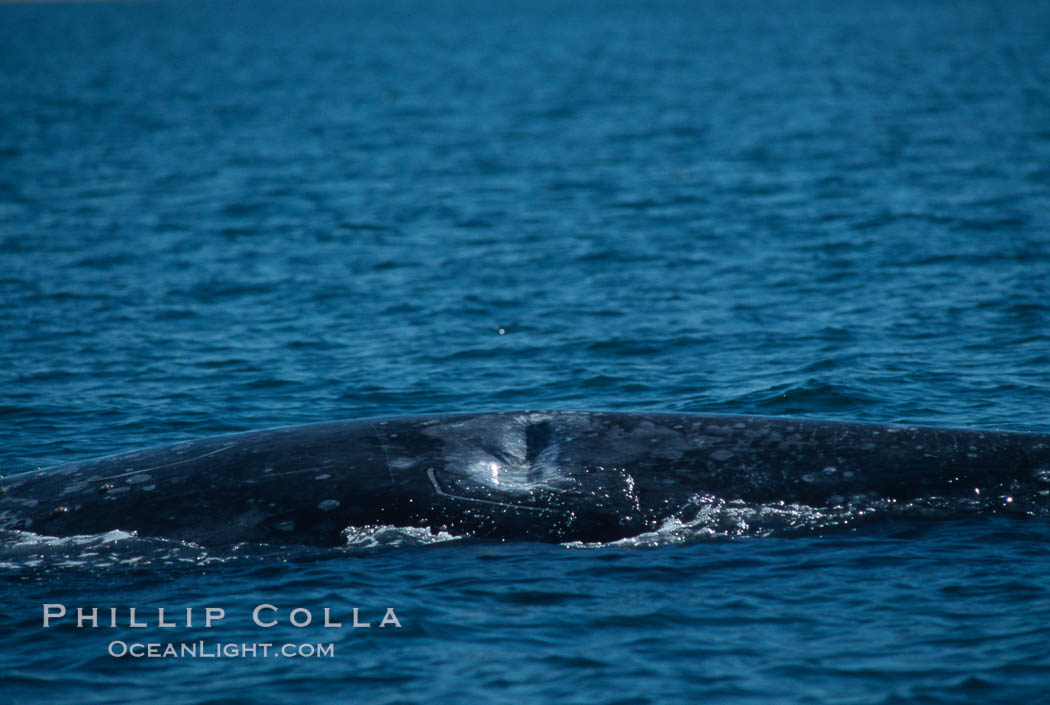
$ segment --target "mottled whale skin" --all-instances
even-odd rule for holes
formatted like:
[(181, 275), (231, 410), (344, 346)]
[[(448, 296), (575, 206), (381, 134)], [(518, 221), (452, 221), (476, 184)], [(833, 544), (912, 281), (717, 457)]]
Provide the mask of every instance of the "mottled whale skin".
[(1044, 498), (1050, 477), (1050, 435), (838, 422), (794, 418), (688, 414), (561, 411), (522, 411), (396, 417), (332, 422), (230, 435), (118, 455), (10, 476), (0, 480), (0, 527), (58, 536), (97, 533), (117, 529), (211, 545), (251, 542), (339, 545), (346, 527), (377, 525), (414, 526), (497, 539), (563, 541), (609, 541), (653, 530), (670, 518), (687, 519), (699, 496), (714, 496), (728, 500), (795, 503), (818, 507), (869, 502), (990, 497), (1009, 505), (1016, 497)]

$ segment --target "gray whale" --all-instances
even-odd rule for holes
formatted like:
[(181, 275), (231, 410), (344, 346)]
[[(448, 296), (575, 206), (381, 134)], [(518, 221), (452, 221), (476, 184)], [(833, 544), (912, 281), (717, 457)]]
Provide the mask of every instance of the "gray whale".
[(754, 503), (780, 502), (823, 507), (881, 502), (958, 502), (985, 510), (1046, 513), (1050, 474), (1050, 435), (1043, 434), (837, 422), (796, 418), (689, 414), (562, 411), (524, 411), (395, 417), (331, 422), (215, 437), (13, 475), (0, 480), (0, 527), (58, 536), (99, 533), (116, 529), (213, 545), (245, 541), (285, 544), (339, 545), (346, 527), (378, 525), (411, 526), (498, 539), (560, 541), (610, 541), (654, 530), (670, 518), (686, 520), (698, 497), (711, 496)]

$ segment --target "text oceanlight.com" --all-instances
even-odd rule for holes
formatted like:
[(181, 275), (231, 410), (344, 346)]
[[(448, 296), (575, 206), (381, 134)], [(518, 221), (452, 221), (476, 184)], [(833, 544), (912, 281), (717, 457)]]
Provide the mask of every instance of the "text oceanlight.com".
[(334, 643), (286, 643), (282, 644), (266, 643), (209, 643), (204, 641), (190, 642), (128, 642), (116, 640), (109, 643), (108, 652), (110, 656), (117, 658), (258, 658), (274, 657), (295, 658), (334, 658)]

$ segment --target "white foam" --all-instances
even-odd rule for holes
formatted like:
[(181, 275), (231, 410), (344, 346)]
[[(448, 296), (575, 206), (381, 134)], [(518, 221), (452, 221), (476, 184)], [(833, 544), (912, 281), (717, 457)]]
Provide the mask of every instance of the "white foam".
[(359, 527), (349, 527), (343, 530), (342, 534), (345, 540), (344, 546), (350, 548), (368, 548), (430, 545), (459, 540), (465, 537), (453, 535), (445, 531), (432, 532), (428, 527), (400, 527), (389, 525), (370, 525)]

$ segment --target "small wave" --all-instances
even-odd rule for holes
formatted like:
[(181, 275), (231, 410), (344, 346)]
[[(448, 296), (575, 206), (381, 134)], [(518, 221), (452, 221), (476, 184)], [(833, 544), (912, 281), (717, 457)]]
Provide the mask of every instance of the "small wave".
[[(817, 507), (782, 502), (754, 505), (739, 500), (729, 501), (712, 496), (694, 498), (688, 511), (677, 517), (668, 518), (655, 530), (609, 542), (569, 542), (562, 545), (572, 548), (594, 548), (610, 546), (641, 548), (690, 543), (704, 540), (736, 538), (762, 538), (808, 534), (830, 529), (849, 528), (864, 521), (881, 507)], [(692, 514), (692, 518), (684, 519), (687, 514)]]
[(373, 525), (375, 526), (348, 527), (341, 532), (346, 541), (343, 548), (358, 549), (393, 548), (405, 546), (424, 546), (463, 540), (466, 536), (456, 536), (444, 531), (432, 532), (429, 528), (421, 527), (401, 527), (389, 525)]
[(162, 538), (140, 537), (137, 533), (115, 530), (93, 535), (77, 535), (65, 537), (46, 536), (24, 531), (9, 530), (0, 532), (0, 577), (15, 577), (56, 571), (168, 567), (204, 565), (224, 561), (224, 557), (211, 554), (202, 547), (192, 543)]

